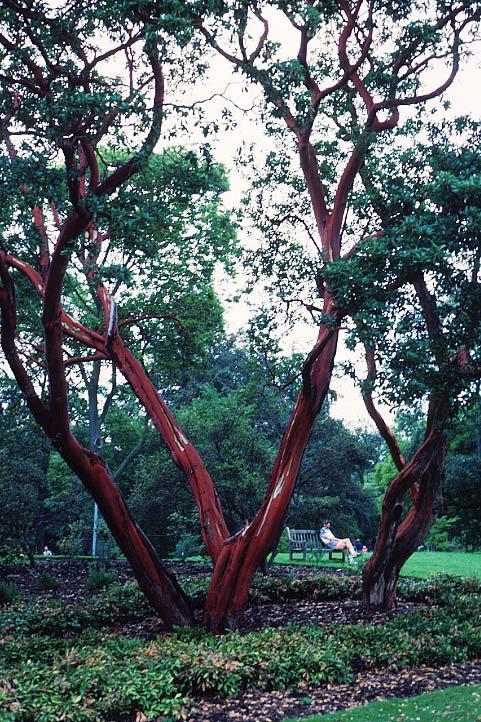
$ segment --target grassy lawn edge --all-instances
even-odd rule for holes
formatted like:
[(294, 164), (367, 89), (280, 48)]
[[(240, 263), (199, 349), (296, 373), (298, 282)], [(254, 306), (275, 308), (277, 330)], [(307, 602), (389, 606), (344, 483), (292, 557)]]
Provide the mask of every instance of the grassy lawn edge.
[(286, 719), (285, 722), (454, 722), (481, 722), (481, 685), (470, 686), (456, 686), (408, 698), (393, 698), (388, 700), (378, 701), (337, 712), (308, 717)]

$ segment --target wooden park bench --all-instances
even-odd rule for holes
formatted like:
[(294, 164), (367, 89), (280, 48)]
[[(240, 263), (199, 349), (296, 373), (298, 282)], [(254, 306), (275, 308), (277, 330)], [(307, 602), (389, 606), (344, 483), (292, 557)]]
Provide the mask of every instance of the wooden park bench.
[(307, 560), (308, 555), (313, 555), (316, 559), (320, 559), (324, 553), (328, 553), (329, 560), (336, 560), (344, 563), (346, 559), (346, 552), (343, 550), (328, 550), (322, 543), (318, 533), (314, 530), (297, 530), (286, 527), (286, 531), (288, 539), (289, 560), (292, 561), (294, 553), (298, 552), (303, 554), (303, 561)]

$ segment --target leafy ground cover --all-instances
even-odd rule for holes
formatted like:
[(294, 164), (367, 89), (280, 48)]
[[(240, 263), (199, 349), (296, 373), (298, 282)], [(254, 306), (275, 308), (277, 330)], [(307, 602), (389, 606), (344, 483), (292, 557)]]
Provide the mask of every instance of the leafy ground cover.
[(361, 707), (314, 717), (302, 718), (305, 722), (413, 722), (477, 722), (481, 721), (481, 685), (470, 686), (462, 686), (441, 690), (407, 699), (390, 700), (372, 703)]
[[(426, 579), (436, 573), (440, 573), (466, 577), (481, 576), (481, 552), (439, 552), (421, 551), (413, 554), (406, 563), (401, 573), (405, 577), (413, 577)], [(336, 569), (344, 567), (339, 562), (331, 561), (326, 558), (319, 561), (311, 558), (305, 562), (297, 557), (292, 563), (289, 559), (288, 553), (279, 553), (276, 557), (276, 564), (291, 564), (313, 568), (325, 569)], [(359, 569), (362, 564), (361, 558), (355, 567)]]
[[(89, 722), (102, 719), (135, 720), (188, 717), (199, 701), (239, 695), (253, 688), (267, 694), (274, 690), (293, 689), (306, 698), (316, 686), (350, 684), (359, 675), (377, 674), (382, 670), (396, 676), (421, 665), (462, 664), (481, 656), (481, 580), (440, 577), (430, 580), (405, 580), (400, 587), (403, 601), (412, 605), (406, 613), (374, 622), (309, 624), (313, 605), (352, 605), (359, 594), (359, 578), (339, 575), (318, 575), (293, 578), (258, 578), (253, 595), (254, 608), (285, 610), (284, 621), (290, 618), (289, 612), (305, 603), (305, 615), (298, 624), (277, 628), (269, 628), (214, 637), (200, 628), (156, 635), (156, 639), (125, 635), (129, 624), (139, 625), (152, 614), (133, 585), (116, 585), (76, 604), (62, 604), (52, 597), (37, 604), (13, 604), (0, 611), (0, 625), (3, 631), (0, 648), (0, 722), (53, 722), (66, 714), (70, 722)], [(185, 580), (195, 598), (202, 599), (208, 581), (202, 576), (192, 576)]]

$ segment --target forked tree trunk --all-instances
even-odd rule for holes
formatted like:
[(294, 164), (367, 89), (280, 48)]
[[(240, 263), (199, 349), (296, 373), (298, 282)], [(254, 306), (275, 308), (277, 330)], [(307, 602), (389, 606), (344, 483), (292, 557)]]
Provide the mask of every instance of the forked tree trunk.
[(241, 615), (247, 603), (249, 591), (254, 574), (276, 541), (282, 526), (288, 504), (292, 496), (302, 458), (316, 418), (329, 388), (337, 342), (337, 331), (322, 329), (320, 339), (324, 338), (324, 345), (312, 366), (309, 366), (309, 385), (305, 384), (299, 395), (291, 418), (279, 448), (269, 487), (261, 506), (253, 521), (240, 532), (226, 541), (215, 567), (204, 610), (204, 624), (212, 632), (222, 632), (226, 626), (233, 629), (238, 627)]
[[(412, 459), (392, 482), (383, 501), (380, 525), (373, 556), (369, 559), (364, 569), (362, 586), (363, 602), (367, 608), (389, 610), (396, 606), (396, 590), (401, 568), (426, 537), (441, 508), (442, 502), (442, 492), (446, 446), (445, 435), (443, 431), (432, 429)], [(402, 522), (401, 518), (403, 509), (403, 498), (408, 491), (411, 491), (412, 506)]]

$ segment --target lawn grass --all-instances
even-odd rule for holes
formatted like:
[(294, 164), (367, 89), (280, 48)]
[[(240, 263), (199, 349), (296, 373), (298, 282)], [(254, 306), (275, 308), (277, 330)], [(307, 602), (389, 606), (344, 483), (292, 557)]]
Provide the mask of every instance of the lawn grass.
[(404, 576), (408, 576), (420, 578), (427, 578), (435, 573), (444, 573), (456, 576), (466, 577), (481, 576), (481, 552), (424, 552), (416, 552), (406, 563), (401, 573)]
[(481, 722), (481, 685), (475, 686), (459, 686), (437, 691), (406, 699), (394, 699), (373, 703), (339, 712), (301, 719), (303, 722), (450, 722)]
[[(481, 577), (481, 552), (438, 552), (420, 551), (413, 554), (404, 566), (401, 572), (401, 576), (413, 577), (425, 579), (436, 573), (443, 573), (463, 577)], [(276, 564), (291, 564), (323, 568), (340, 568), (344, 566), (347, 569), (352, 568), (348, 565), (322, 558), (319, 563), (312, 559), (305, 562), (298, 558), (291, 562), (288, 553), (279, 553), (276, 557)]]

